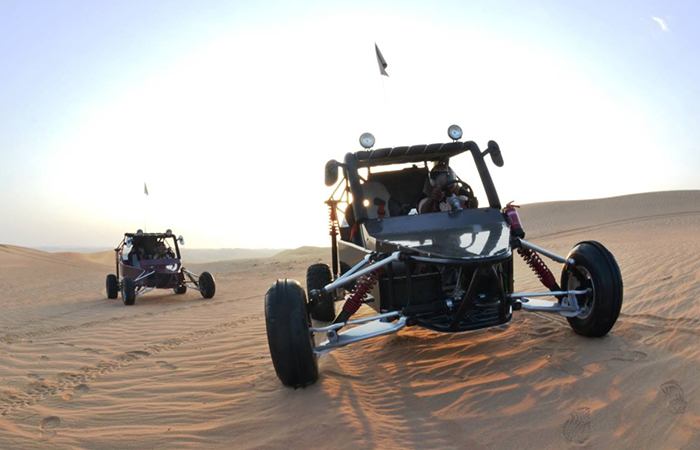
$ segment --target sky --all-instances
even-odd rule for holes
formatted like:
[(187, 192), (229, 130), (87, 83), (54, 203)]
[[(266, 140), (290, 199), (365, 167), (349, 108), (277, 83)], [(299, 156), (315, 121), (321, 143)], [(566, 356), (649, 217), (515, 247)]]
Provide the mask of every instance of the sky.
[[(0, 0), (0, 243), (27, 246), (114, 247), (126, 231), (171, 229), (194, 248), (292, 248), (304, 245), (329, 246), (326, 199), (332, 191), (323, 184), (324, 163), (360, 149), (359, 135), (369, 130), (376, 138), (376, 148), (449, 141), (446, 128), (456, 123), (483, 149), (489, 140), (498, 141), (506, 164), (501, 168), (489, 165), (502, 202), (526, 203), (606, 197), (650, 191), (700, 189), (700, 48), (700, 4), (693, 1), (342, 1), (142, 1)], [(452, 167), (485, 199), (469, 155), (452, 160)], [(380, 76), (374, 49), (376, 42), (386, 60), (389, 77)]]

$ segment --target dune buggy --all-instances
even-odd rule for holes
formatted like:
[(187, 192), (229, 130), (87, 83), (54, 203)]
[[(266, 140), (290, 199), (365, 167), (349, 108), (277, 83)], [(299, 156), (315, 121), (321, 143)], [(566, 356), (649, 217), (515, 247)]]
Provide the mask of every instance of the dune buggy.
[[(483, 153), (474, 141), (461, 142), (461, 129), (453, 125), (447, 132), (454, 141), (442, 144), (419, 145), (371, 150), (374, 138), (367, 133), (359, 139), (365, 150), (346, 154), (343, 163), (332, 160), (326, 164), (326, 185), (336, 187), (327, 202), (330, 213), (331, 265), (315, 264), (308, 268), (306, 283), (308, 295), (295, 280), (277, 280), (265, 294), (265, 315), (269, 348), (276, 372), (283, 385), (298, 387), (314, 383), (318, 377), (317, 356), (345, 345), (394, 332), (413, 325), (441, 332), (463, 332), (506, 324), (511, 320), (513, 312), (521, 309), (556, 313), (566, 317), (575, 332), (585, 336), (599, 337), (609, 333), (619, 315), (623, 298), (622, 276), (615, 258), (602, 244), (594, 241), (578, 242), (565, 258), (527, 241), (515, 205), (501, 205), (485, 159), (488, 154), (496, 166), (504, 165), (500, 147), (492, 140)], [(463, 209), (457, 202), (450, 211), (416, 214), (420, 198), (425, 196), (430, 162), (449, 163), (449, 159), (464, 153), (471, 154), (486, 194), (488, 206)], [(513, 258), (516, 250), (548, 290), (540, 292), (515, 293), (513, 283)], [(540, 255), (563, 264), (559, 283)], [(363, 303), (374, 309), (375, 315), (351, 320)], [(470, 186), (457, 177), (454, 181), (464, 196), (475, 196)], [(315, 345), (314, 333), (325, 333), (325, 341)], [(380, 166), (403, 165), (397, 170), (379, 170)], [(338, 300), (345, 303), (336, 315), (335, 304)], [(343, 174), (341, 182), (337, 182), (339, 168)]]
[[(116, 299), (120, 291), (124, 305), (133, 305), (136, 298), (154, 289), (171, 289), (177, 294), (185, 294), (188, 288), (198, 290), (204, 298), (212, 298), (215, 293), (215, 279), (209, 272), (203, 272), (199, 276), (183, 268), (178, 243), (185, 244), (182, 236), (176, 239), (172, 231), (168, 230), (164, 233), (145, 233), (139, 230), (135, 233), (125, 233), (123, 239), (115, 249), (116, 267), (116, 274), (109, 274), (106, 278), (106, 291), (108, 299)], [(131, 248), (127, 254), (126, 248)]]

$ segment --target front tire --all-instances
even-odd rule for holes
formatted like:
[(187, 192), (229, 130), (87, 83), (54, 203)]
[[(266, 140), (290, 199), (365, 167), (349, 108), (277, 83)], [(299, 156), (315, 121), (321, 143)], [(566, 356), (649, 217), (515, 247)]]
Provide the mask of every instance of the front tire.
[(129, 306), (134, 305), (135, 301), (135, 284), (133, 280), (129, 277), (125, 277), (122, 281), (122, 289), (121, 291), (123, 304)]
[(564, 266), (561, 277), (561, 288), (568, 290), (580, 290), (589, 288), (593, 291), (589, 294), (576, 296), (575, 300), (583, 311), (575, 317), (566, 318), (570, 325), (576, 333), (589, 337), (601, 337), (605, 335), (611, 330), (620, 314), (623, 298), (623, 282), (619, 267), (613, 255), (600, 243), (593, 241), (585, 241), (576, 245), (568, 255), (566, 259), (574, 258), (575, 264), (573, 268), (568, 265)]
[(208, 299), (212, 298), (215, 294), (216, 287), (214, 277), (208, 272), (203, 272), (199, 277), (199, 284), (200, 292), (203, 298)]
[(113, 274), (109, 274), (106, 278), (106, 291), (108, 299), (116, 299), (119, 293), (119, 287), (117, 277)]
[[(332, 279), (331, 268), (325, 264), (313, 264), (307, 270), (306, 283), (309, 300), (311, 298), (310, 294), (312, 290), (317, 290), (322, 288), (331, 283)], [(319, 301), (311, 311), (311, 317), (316, 320), (326, 322), (331, 322), (336, 318), (334, 300), (330, 293), (319, 298)]]
[(304, 387), (318, 381), (318, 368), (317, 355), (313, 352), (314, 344), (313, 333), (309, 331), (310, 323), (306, 305), (306, 295), (299, 283), (293, 280), (278, 280), (268, 290), (265, 297), (265, 315), (268, 343), (273, 364), (278, 377), (285, 386), (294, 387)]

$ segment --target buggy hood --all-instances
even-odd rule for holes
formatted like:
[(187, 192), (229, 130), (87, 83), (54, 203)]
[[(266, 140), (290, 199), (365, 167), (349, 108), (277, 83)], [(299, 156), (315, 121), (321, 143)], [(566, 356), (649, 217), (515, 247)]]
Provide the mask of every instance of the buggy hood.
[(399, 250), (411, 250), (421, 256), (438, 257), (455, 259), (478, 260), (504, 259), (510, 257), (510, 229), (501, 212), (494, 208), (485, 208), (385, 218), (369, 220), (364, 223), (366, 231), (375, 242), (377, 251), (388, 252)]

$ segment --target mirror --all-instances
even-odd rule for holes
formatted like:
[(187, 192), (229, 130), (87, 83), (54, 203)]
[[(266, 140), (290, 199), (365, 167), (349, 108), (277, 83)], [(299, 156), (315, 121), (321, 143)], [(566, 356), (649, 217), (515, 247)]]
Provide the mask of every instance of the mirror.
[(326, 163), (325, 170), (325, 184), (328, 186), (334, 186), (338, 179), (338, 167), (339, 163), (335, 160), (331, 160)]
[(178, 238), (178, 243), (179, 241), (180, 245), (185, 245), (184, 238), (181, 234)]
[(501, 167), (505, 164), (504, 163), (500, 149), (499, 145), (494, 141), (492, 140), (488, 142), (488, 147), (486, 153), (490, 153), (492, 161), (496, 166)]

